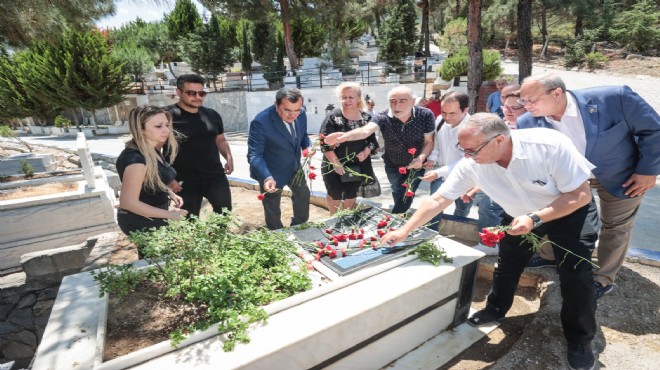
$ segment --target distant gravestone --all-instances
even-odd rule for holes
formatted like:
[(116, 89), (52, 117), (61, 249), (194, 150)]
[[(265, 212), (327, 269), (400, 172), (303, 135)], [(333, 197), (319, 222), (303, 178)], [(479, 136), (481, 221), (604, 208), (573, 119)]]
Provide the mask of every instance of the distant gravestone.
[(95, 182), (94, 169), (94, 163), (88, 146), (86, 140), (84, 133), (80, 132), (77, 135), (77, 151), (83, 171), (84, 177), (87, 183), (87, 188), (94, 189), (96, 186)]

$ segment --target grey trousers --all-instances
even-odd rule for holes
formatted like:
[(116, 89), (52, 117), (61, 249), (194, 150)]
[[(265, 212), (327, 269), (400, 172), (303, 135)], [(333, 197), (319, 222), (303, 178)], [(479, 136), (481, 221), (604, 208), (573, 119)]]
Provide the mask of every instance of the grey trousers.
[[(294, 226), (300, 224), (305, 223), (309, 218), (310, 191), (305, 180), (300, 181), (294, 185), (291, 179), (288, 186), (291, 190), (291, 197), (293, 212), (293, 216), (291, 220), (290, 226)], [(265, 220), (267, 228), (271, 230), (275, 230), (283, 228), (281, 217), (281, 191), (273, 193), (264, 193), (263, 183), (260, 183), (260, 191), (265, 194), (262, 203), (264, 208)]]

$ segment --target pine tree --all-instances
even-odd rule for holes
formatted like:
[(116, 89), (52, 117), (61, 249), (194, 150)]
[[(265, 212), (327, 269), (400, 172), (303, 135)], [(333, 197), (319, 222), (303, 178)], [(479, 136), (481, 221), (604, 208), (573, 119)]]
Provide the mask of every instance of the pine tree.
[(97, 109), (111, 107), (122, 101), (129, 82), (122, 71), (123, 63), (113, 55), (106, 41), (98, 31), (94, 30), (83, 33), (67, 30), (61, 36), (62, 43), (58, 45), (42, 42), (29, 50), (21, 67), (21, 81), (30, 95), (39, 99), (50, 101), (58, 105), (72, 110), (79, 107), (91, 110), (94, 117)]
[(185, 38), (190, 34), (194, 33), (197, 29), (203, 25), (202, 19), (199, 15), (195, 6), (191, 0), (177, 0), (173, 11), (165, 17), (165, 19), (171, 38), (176, 41)]
[(252, 55), (250, 50), (249, 37), (249, 22), (245, 20), (241, 20), (241, 38), (242, 42), (241, 63), (242, 69), (247, 75), (251, 75), (252, 67)]
[(224, 25), (222, 26), (218, 17), (212, 16), (209, 22), (199, 28), (193, 33), (189, 35), (181, 45), (185, 53), (185, 57), (195, 72), (209, 76), (214, 85), (214, 88), (217, 92), (216, 77), (225, 71), (226, 67), (231, 65), (235, 59), (234, 55), (233, 44), (235, 44), (235, 32), (233, 33), (234, 39), (231, 38), (232, 33), (230, 29), (232, 26), (223, 21)]
[(393, 8), (383, 25), (380, 39), (379, 58), (384, 61), (395, 67), (402, 66), (401, 60), (407, 56), (413, 54), (416, 48), (417, 32), (415, 24), (416, 20), (415, 6), (411, 0), (400, 0), (398, 6)]

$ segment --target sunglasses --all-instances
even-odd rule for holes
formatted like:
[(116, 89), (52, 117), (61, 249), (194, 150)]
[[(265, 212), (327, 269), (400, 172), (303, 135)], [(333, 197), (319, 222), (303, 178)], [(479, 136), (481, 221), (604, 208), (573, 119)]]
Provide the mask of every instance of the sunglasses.
[(206, 93), (208, 92), (204, 91), (187, 90), (183, 92), (190, 97), (194, 97), (196, 95), (203, 98), (204, 97), (208, 94)]

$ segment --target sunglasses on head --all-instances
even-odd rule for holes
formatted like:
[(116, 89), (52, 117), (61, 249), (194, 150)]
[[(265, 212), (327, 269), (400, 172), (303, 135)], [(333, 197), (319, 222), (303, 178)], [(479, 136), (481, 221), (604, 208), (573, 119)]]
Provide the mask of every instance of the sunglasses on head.
[(187, 90), (183, 92), (190, 97), (194, 97), (196, 95), (203, 98), (204, 97), (208, 94), (206, 93), (208, 92), (204, 91)]

